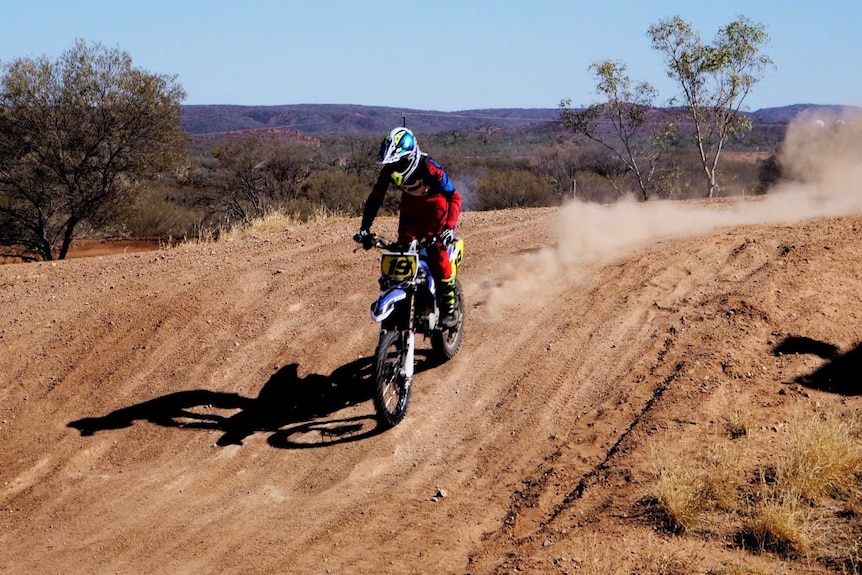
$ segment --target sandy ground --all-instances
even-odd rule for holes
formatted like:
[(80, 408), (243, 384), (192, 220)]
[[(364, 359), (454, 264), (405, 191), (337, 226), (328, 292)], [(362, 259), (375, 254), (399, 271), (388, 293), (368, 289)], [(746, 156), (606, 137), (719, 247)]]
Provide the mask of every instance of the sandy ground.
[[(354, 252), (350, 237), (357, 221), (335, 219), (267, 238), (44, 263), (0, 265), (0, 573), (434, 573), (575, 572), (576, 561), (598, 541), (632, 555), (704, 543), (660, 534), (633, 512), (651, 473), (654, 451), (691, 433), (708, 434), (729, 400), (742, 397), (767, 431), (794, 410), (812, 411), (827, 404), (859, 405), (860, 384), (839, 392), (787, 385), (827, 363), (813, 354), (776, 355), (774, 349), (789, 337), (806, 337), (849, 353), (862, 339), (862, 218), (834, 217), (784, 224), (720, 225), (703, 233), (663, 238), (631, 233), (624, 211), (605, 209), (617, 226), (596, 218), (602, 208), (575, 207), (464, 214), (461, 234), (467, 245), (462, 277), (469, 306), (464, 344), (455, 360), (440, 366), (421, 365), (405, 422), (382, 434), (375, 429), (368, 376), (377, 330), (366, 311), (376, 292), (375, 253)], [(685, 207), (695, 213), (722, 214), (739, 209), (722, 204)], [(717, 540), (709, 551), (716, 564), (736, 552)], [(391, 231), (395, 221), (383, 218), (377, 231)]]
[[(733, 546), (720, 528), (687, 537), (661, 531), (641, 510), (659, 458), (685, 457), (684, 446), (708, 444), (726, 433), (728, 414), (741, 413), (750, 423), (747, 441), (773, 446), (790, 423), (826, 411), (852, 417), (862, 408), (860, 345), (862, 338), (862, 212), (857, 165), (841, 186), (832, 176), (811, 180), (827, 184), (743, 202), (584, 206), (464, 214), (460, 233), (468, 246), (461, 275), (469, 310), (461, 353), (444, 366), (420, 362), (409, 412), (401, 425), (382, 433), (375, 427), (368, 377), (377, 329), (366, 312), (376, 293), (376, 253), (352, 250), (357, 220), (329, 220), (266, 238), (0, 267), (0, 574), (540, 573), (821, 573), (835, 568), (816, 557), (787, 558)], [(376, 231), (393, 234), (395, 220), (382, 218)], [(850, 514), (851, 528), (860, 529), (860, 516)]]

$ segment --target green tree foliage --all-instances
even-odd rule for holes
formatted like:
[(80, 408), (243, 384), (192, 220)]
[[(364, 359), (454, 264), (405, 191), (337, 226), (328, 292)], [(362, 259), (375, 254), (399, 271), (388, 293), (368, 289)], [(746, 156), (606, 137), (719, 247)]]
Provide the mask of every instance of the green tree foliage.
[(752, 123), (741, 111), (744, 100), (772, 63), (769, 57), (761, 53), (761, 48), (768, 40), (764, 26), (752, 22), (743, 16), (719, 30), (713, 44), (704, 44), (698, 35), (680, 16), (668, 19), (663, 19), (649, 28), (648, 32), (653, 48), (662, 54), (666, 63), (668, 76), (677, 83), (682, 92), (682, 102), (694, 127), (693, 137), (699, 152), (707, 185), (707, 195), (712, 198), (718, 190), (717, 169), (723, 145), (731, 136), (749, 131)]
[(130, 56), (125, 52), (79, 41), (55, 61), (46, 57), (17, 59), (0, 67), (0, 243), (16, 248), (15, 254), (25, 259), (64, 259), (81, 223), (97, 228), (111, 221), (142, 177), (180, 166), (185, 160), (185, 136), (180, 128), (181, 102), (186, 95), (173, 76), (151, 74), (133, 66)]
[[(594, 104), (582, 110), (573, 110), (569, 99), (561, 101), (562, 116), (567, 127), (597, 143), (608, 151), (625, 169), (626, 175), (630, 175), (636, 180), (640, 199), (647, 200), (655, 188), (655, 176), (669, 131), (669, 127), (654, 127), (649, 124), (647, 114), (652, 109), (657, 92), (649, 83), (641, 82), (633, 85), (627, 74), (625, 63), (606, 60), (594, 63), (589, 67), (597, 81), (597, 91), (603, 98), (603, 102)], [(618, 179), (608, 174), (607, 179), (621, 196), (626, 192), (618, 184)]]

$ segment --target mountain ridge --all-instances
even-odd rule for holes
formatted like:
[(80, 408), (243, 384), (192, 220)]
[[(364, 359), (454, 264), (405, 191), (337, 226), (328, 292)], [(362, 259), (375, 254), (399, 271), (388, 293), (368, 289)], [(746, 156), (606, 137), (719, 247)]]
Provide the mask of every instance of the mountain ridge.
[[(312, 136), (381, 134), (406, 121), (413, 129), (426, 133), (438, 133), (456, 130), (467, 130), (488, 127), (516, 129), (560, 120), (560, 108), (497, 108), (462, 110), (449, 112), (430, 110), (346, 104), (301, 104), (258, 106), (252, 105), (207, 104), (207, 105), (183, 105), (182, 129), (193, 135), (213, 135), (240, 131), (274, 129), (294, 130)], [(851, 107), (835, 105), (795, 104), (786, 106), (760, 109), (747, 113), (755, 124), (787, 124), (802, 113), (814, 113), (832, 117)], [(679, 108), (654, 108), (657, 117), (675, 117)]]

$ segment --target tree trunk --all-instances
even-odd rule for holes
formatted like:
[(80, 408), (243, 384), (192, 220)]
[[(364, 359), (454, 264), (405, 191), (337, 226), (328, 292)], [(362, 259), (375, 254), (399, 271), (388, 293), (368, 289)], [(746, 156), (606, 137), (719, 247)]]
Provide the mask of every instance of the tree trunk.
[(66, 258), (69, 249), (73, 239), (73, 234), (74, 228), (77, 224), (77, 220), (73, 219), (68, 222), (66, 227), (64, 233), (63, 241), (59, 252), (58, 259), (62, 260)]

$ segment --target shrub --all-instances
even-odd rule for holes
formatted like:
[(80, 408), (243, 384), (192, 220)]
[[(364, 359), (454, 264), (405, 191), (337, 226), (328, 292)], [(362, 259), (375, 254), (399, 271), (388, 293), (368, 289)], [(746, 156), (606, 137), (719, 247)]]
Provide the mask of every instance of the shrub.
[(361, 214), (363, 204), (367, 197), (370, 190), (368, 186), (362, 183), (356, 176), (347, 174), (340, 170), (331, 169), (316, 172), (307, 178), (303, 186), (303, 199), (294, 203), (285, 205), (284, 209), (297, 215), (302, 219), (308, 219), (311, 215), (318, 214), (323, 210), (333, 214), (352, 216)]
[(156, 180), (147, 183), (128, 206), (122, 211), (122, 215), (118, 218), (117, 227), (119, 235), (134, 237), (165, 237), (169, 236), (180, 237), (194, 235), (203, 217), (202, 213), (186, 205), (177, 197), (183, 195), (176, 185), (164, 181)]
[(575, 198), (580, 201), (591, 202), (608, 203), (616, 201), (620, 198), (619, 194), (604, 177), (594, 172), (585, 170), (580, 170), (576, 176), (576, 181)]
[(720, 196), (742, 196), (760, 193), (760, 167), (756, 161), (745, 159), (738, 159), (731, 157), (723, 159), (722, 168), (719, 174), (721, 190)]
[(780, 163), (776, 155), (772, 154), (767, 158), (758, 162), (759, 171), (758, 172), (758, 184), (756, 193), (762, 194), (765, 193), (782, 179), (783, 175), (783, 171)]
[(525, 169), (514, 169), (509, 168), (498, 171), (492, 171), (475, 184), (475, 195), (476, 209), (483, 210), (551, 206), (560, 204), (560, 197), (554, 194), (552, 188), (546, 180)]

